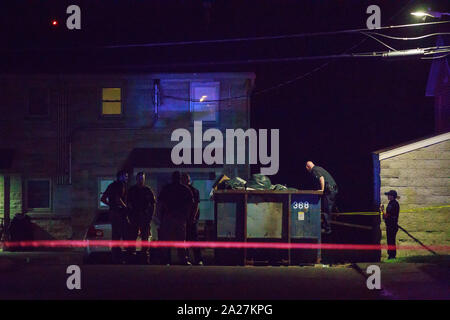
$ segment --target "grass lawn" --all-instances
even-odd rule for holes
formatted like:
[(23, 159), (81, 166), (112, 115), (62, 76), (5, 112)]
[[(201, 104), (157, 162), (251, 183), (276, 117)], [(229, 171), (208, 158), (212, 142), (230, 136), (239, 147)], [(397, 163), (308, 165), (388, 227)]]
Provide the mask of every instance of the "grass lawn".
[[(424, 211), (410, 212), (400, 212), (399, 221), (399, 225), (408, 231), (412, 235), (426, 245), (439, 245), (450, 246), (450, 208), (446, 207)], [(430, 252), (426, 250), (413, 250), (409, 251), (403, 250), (397, 250), (397, 259), (386, 261), (387, 257), (387, 252), (383, 250), (382, 255), (382, 261), (391, 262), (399, 261), (400, 262), (413, 262), (432, 261), (442, 259), (449, 259), (449, 251), (438, 251), (438, 256), (434, 255)], [(397, 245), (420, 245), (400, 229), (397, 234)], [(381, 244), (387, 244), (386, 235), (384, 222), (381, 223), (382, 235)]]

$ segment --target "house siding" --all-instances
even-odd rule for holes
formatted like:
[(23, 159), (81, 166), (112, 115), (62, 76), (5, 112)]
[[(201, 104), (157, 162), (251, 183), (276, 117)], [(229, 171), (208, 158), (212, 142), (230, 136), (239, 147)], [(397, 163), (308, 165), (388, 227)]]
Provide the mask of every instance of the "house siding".
[[(392, 189), (396, 190), (400, 196), (398, 200), (400, 206), (399, 225), (424, 244), (448, 246), (450, 242), (448, 237), (450, 206), (450, 140), (443, 141), (426, 147), (420, 148), (379, 161), (379, 175), (374, 171), (374, 178), (379, 179), (381, 186), (375, 186), (375, 192), (378, 193), (379, 201), (386, 206), (388, 201), (384, 193)], [(416, 246), (417, 242), (404, 232), (400, 231), (397, 236), (397, 244)], [(402, 257), (432, 254), (428, 251), (418, 251), (398, 250), (397, 257)], [(385, 224), (381, 223), (382, 243), (386, 243), (386, 231)], [(386, 258), (387, 253), (383, 250), (382, 255)], [(379, 154), (375, 152), (374, 156), (378, 158)], [(446, 252), (438, 252), (443, 254)]]
[(450, 203), (450, 139), (433, 145), (415, 150), (386, 159), (380, 161), (380, 179), (381, 183), (380, 192), (381, 199), (385, 198), (384, 193), (392, 189), (396, 190), (401, 197), (399, 202), (403, 210), (406, 209), (433, 206), (445, 205)]

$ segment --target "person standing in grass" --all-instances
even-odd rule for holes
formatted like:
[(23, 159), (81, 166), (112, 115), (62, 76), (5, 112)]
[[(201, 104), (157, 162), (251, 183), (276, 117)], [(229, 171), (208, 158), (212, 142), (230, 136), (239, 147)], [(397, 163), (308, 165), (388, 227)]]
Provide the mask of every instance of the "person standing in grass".
[(383, 203), (380, 207), (380, 212), (382, 213), (386, 226), (387, 242), (390, 247), (388, 249), (388, 259), (396, 259), (396, 247), (395, 249), (396, 241), (396, 235), (398, 231), (398, 222), (400, 207), (398, 201), (395, 199), (399, 198), (395, 190), (391, 190), (384, 194), (387, 195), (389, 202), (385, 210)]

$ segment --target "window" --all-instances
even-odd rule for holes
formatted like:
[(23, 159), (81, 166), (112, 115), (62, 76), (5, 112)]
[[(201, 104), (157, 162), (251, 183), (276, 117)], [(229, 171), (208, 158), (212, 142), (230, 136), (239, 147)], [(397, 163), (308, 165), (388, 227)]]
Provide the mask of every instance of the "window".
[(101, 198), (103, 194), (106, 191), (107, 187), (115, 180), (111, 177), (107, 177), (109, 178), (99, 178), (98, 189), (98, 208), (101, 209), (107, 209), (108, 207), (108, 206), (100, 201)]
[(45, 117), (49, 115), (49, 93), (47, 89), (43, 88), (31, 88), (29, 91), (29, 96), (28, 115), (35, 117)]
[(35, 179), (27, 181), (27, 207), (30, 209), (45, 209), (49, 210), (51, 207), (51, 183), (50, 179)]
[(217, 121), (218, 116), (219, 98), (219, 82), (192, 82), (191, 85), (191, 101), (190, 110), (192, 114), (192, 119), (195, 121)]
[(214, 220), (214, 205), (213, 201), (211, 201), (210, 197), (210, 193), (215, 182), (215, 178), (213, 179), (205, 179), (205, 177), (197, 178), (195, 174), (191, 174), (193, 180), (192, 185), (199, 190), (200, 201), (199, 205), (200, 215), (200, 220)]
[(121, 115), (122, 113), (121, 90), (121, 88), (103, 88), (102, 91), (102, 115), (107, 116), (114, 116)]

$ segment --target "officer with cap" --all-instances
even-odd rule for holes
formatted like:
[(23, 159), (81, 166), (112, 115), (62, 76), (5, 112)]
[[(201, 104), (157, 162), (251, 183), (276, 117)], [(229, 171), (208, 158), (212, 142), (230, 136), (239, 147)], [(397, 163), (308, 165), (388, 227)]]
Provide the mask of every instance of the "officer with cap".
[(398, 231), (398, 222), (400, 207), (398, 201), (396, 200), (399, 196), (395, 190), (391, 190), (384, 195), (387, 195), (389, 202), (385, 210), (383, 203), (380, 206), (380, 212), (382, 213), (386, 226), (387, 243), (390, 246), (388, 250), (388, 259), (396, 259), (396, 251), (395, 247), (396, 241), (396, 235)]

